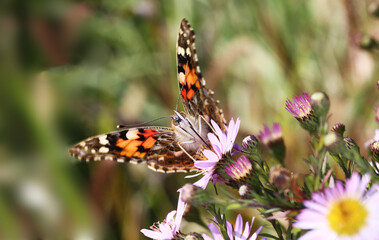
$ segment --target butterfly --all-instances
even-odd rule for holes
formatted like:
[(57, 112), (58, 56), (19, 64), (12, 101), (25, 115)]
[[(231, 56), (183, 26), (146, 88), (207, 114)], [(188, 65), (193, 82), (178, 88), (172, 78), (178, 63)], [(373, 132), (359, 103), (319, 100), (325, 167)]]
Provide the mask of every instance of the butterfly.
[(166, 173), (179, 172), (185, 172), (196, 170), (193, 160), (200, 155), (203, 148), (209, 147), (207, 134), (212, 131), (209, 123), (212, 118), (221, 128), (224, 128), (225, 122), (222, 109), (218, 107), (218, 102), (213, 97), (213, 92), (205, 87), (205, 81), (201, 73), (195, 47), (195, 33), (186, 19), (183, 19), (180, 25), (176, 49), (178, 73), (177, 71), (180, 94), (184, 108), (184, 112), (177, 112), (176, 110), (171, 118), (171, 127), (152, 126), (133, 128), (121, 128), (116, 131), (92, 137), (82, 141), (73, 146), (69, 151), (70, 155), (84, 161), (98, 161), (107, 160), (120, 162), (139, 163), (146, 163), (149, 168), (153, 170)]

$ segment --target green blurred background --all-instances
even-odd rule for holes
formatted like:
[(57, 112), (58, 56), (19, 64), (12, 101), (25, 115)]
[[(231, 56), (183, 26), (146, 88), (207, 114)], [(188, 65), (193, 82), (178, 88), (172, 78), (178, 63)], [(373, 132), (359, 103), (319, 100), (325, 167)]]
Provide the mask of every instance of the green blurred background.
[[(108, 162), (98, 163), (79, 163), (68, 155), (68, 149), (75, 143), (90, 136), (114, 130), (117, 124), (136, 124), (171, 115), (179, 96), (176, 75), (175, 44), (181, 18), (187, 18), (195, 30), (200, 64), (208, 86), (215, 91), (228, 120), (232, 117), (241, 119), (241, 127), (238, 143), (247, 134), (258, 134), (264, 124), (281, 123), (287, 148), (286, 162), (289, 169), (298, 172), (306, 171), (303, 159), (307, 157), (310, 147), (308, 136), (284, 108), (286, 98), (302, 92), (325, 91), (331, 99), (330, 123), (344, 122), (348, 133), (361, 145), (373, 136), (376, 125), (373, 110), (378, 101), (376, 82), (379, 78), (378, 51), (363, 49), (358, 45), (369, 35), (379, 38), (379, 22), (367, 11), (375, 1), (366, 0), (344, 1), (315, 0), (253, 1), (201, 0), (197, 1), (161, 0), (66, 1), (62, 0), (37, 1), (3, 0), (0, 6), (0, 239), (143, 239), (139, 230), (164, 219), (167, 213), (176, 208), (177, 190), (186, 182), (194, 182), (184, 178), (184, 174), (166, 175), (150, 171), (143, 165), (131, 165)], [(193, 224), (183, 224), (184, 232), (205, 230)], [(165, 119), (153, 123), (168, 126), (171, 120)], [(253, 213), (249, 210), (244, 210), (245, 221)], [(227, 213), (233, 223), (234, 213)]]

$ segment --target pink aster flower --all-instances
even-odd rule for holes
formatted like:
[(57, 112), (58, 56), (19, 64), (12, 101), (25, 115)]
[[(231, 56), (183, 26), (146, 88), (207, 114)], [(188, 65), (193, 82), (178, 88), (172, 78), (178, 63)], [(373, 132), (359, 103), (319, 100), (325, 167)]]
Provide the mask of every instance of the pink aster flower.
[(219, 176), (215, 172), (216, 166), (219, 161), (227, 154), (231, 154), (232, 149), (234, 145), (234, 142), (238, 132), (240, 124), (240, 120), (237, 118), (236, 122), (232, 119), (227, 127), (225, 132), (211, 119), (211, 123), (216, 133), (208, 133), (208, 138), (212, 146), (212, 150), (207, 149), (203, 150), (203, 154), (206, 160), (196, 160), (194, 164), (196, 168), (200, 169), (202, 171), (198, 174), (193, 175), (189, 177), (197, 176), (201, 174), (205, 175), (199, 180), (193, 184), (204, 189), (205, 189), (209, 181), (212, 179), (213, 183), (222, 181)]
[(177, 210), (171, 211), (171, 212), (167, 214), (166, 219), (162, 222), (158, 222), (154, 224), (150, 227), (152, 230), (146, 229), (142, 229), (141, 231), (146, 237), (157, 240), (167, 240), (174, 239), (174, 238), (179, 232), (181, 222), (184, 212), (186, 208), (187, 204), (180, 199), (182, 199), (181, 194), (182, 196), (182, 188), (178, 190), (180, 192), (178, 202)]
[(270, 128), (266, 125), (264, 125), (264, 130), (259, 133), (259, 135), (258, 135), (261, 140), (263, 144), (269, 147), (274, 143), (279, 141), (283, 141), (282, 129), (279, 123), (273, 123), (273, 127), (271, 132)]
[(331, 239), (335, 240), (362, 239), (379, 239), (379, 222), (378, 218), (379, 212), (379, 195), (378, 186), (375, 185), (368, 189), (367, 188), (371, 178), (367, 174), (361, 178), (358, 173), (353, 173), (350, 179), (347, 179), (345, 185), (338, 181), (333, 188), (326, 189), (322, 192), (313, 193), (312, 199), (308, 201), (304, 201), (305, 209), (303, 209), (297, 217), (294, 226), (301, 229), (310, 230), (299, 239), (305, 240), (322, 239), (326, 240)]
[(288, 98), (286, 101), (286, 108), (292, 115), (298, 119), (306, 118), (308, 114), (309, 115), (312, 110), (310, 102), (311, 100), (309, 93), (304, 93), (293, 97), (291, 102)]
[(272, 153), (277, 160), (282, 163), (284, 162), (285, 153), (285, 149), (282, 131), (281, 127), (279, 123), (273, 123), (272, 132), (270, 129), (267, 125), (264, 125), (264, 130), (259, 133), (259, 137), (262, 142), (266, 147), (270, 149)]
[[(251, 235), (252, 227), (254, 220), (254, 216), (252, 219), (251, 223), (247, 222), (246, 221), (245, 228), (244, 230), (243, 227), (243, 221), (241, 216), (240, 213), (237, 217), (233, 233), (233, 229), (232, 224), (228, 221), (226, 221), (226, 228), (229, 239), (244, 240), (255, 240), (257, 237), (263, 226), (262, 226), (255, 232)], [(213, 223), (209, 223), (208, 226), (213, 236), (213, 238), (212, 238), (206, 234), (203, 234), (202, 237), (206, 240), (224, 240), (224, 239), (218, 227)]]
[(311, 105), (311, 98), (309, 94), (310, 93), (304, 93), (293, 97), (291, 102), (291, 100), (287, 99), (286, 102), (286, 110), (292, 114), (299, 122), (303, 128), (309, 131), (315, 131), (318, 127), (319, 123), (318, 121), (318, 117), (315, 115)]
[(235, 181), (241, 181), (245, 180), (249, 177), (253, 170), (253, 167), (249, 159), (244, 155), (242, 155), (234, 162), (227, 165), (226, 165), (225, 169), (225, 173), (226, 173)]

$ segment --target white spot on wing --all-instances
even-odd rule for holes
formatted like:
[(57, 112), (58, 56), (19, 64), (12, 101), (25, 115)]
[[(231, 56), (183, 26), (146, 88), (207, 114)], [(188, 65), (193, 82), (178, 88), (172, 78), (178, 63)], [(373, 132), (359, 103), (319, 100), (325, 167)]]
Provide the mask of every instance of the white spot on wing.
[(182, 47), (178, 46), (177, 51), (178, 54), (184, 56), (185, 52), (185, 51)]
[(148, 165), (148, 168), (154, 171), (157, 171), (157, 169), (153, 166)]
[(102, 153), (108, 153), (109, 152), (109, 148), (107, 147), (105, 147), (103, 146), (99, 148), (99, 152)]
[(129, 129), (127, 133), (126, 134), (126, 138), (129, 139), (137, 139), (140, 137), (136, 134), (139, 132), (138, 129)]
[(179, 75), (179, 80), (181, 84), (184, 84), (185, 82), (185, 74), (182, 72), (180, 72)]
[(99, 142), (101, 145), (105, 145), (109, 144), (109, 141), (105, 138), (107, 138), (107, 135), (104, 135), (99, 137)]
[(133, 164), (138, 164), (138, 161), (135, 159), (131, 159), (129, 162)]

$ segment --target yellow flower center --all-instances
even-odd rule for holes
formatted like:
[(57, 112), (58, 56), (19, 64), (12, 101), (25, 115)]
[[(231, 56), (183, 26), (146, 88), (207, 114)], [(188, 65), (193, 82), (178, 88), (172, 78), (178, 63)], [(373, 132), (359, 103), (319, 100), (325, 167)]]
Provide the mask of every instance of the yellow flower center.
[(329, 222), (331, 228), (340, 235), (344, 235), (351, 236), (358, 233), (361, 228), (366, 224), (366, 220), (368, 215), (368, 212), (364, 205), (356, 199), (350, 199), (343, 199), (334, 203), (331, 208), (327, 218)]

